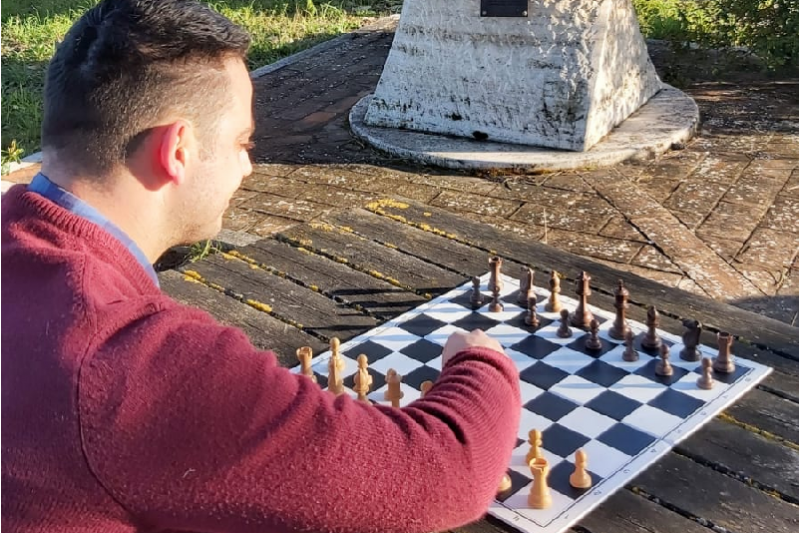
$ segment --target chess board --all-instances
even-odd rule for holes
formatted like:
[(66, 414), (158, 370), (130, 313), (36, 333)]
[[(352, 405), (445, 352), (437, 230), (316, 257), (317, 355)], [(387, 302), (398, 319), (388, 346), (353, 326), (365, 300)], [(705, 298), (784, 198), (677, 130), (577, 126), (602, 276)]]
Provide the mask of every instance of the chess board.
[[(348, 393), (352, 395), (358, 354), (367, 354), (374, 387), (367, 398), (376, 403), (389, 404), (382, 398), (387, 388), (385, 374), (391, 367), (403, 376), (401, 407), (419, 398), (421, 382), (436, 379), (440, 372), (442, 346), (453, 331), (480, 328), (500, 342), (519, 370), (523, 406), (517, 444), (508, 470), (513, 488), (498, 496), (490, 508), (490, 514), (526, 533), (562, 533), (658, 459), (767, 376), (771, 368), (736, 357), (736, 371), (730, 374), (714, 373), (715, 387), (706, 391), (695, 384), (702, 373), (701, 363), (680, 360), (681, 338), (658, 329), (659, 336), (671, 349), (672, 377), (656, 376), (657, 352), (642, 350), (641, 337), (648, 330), (644, 324), (629, 320), (640, 357), (636, 362), (623, 362), (624, 343), (607, 335), (615, 316), (613, 310), (600, 309), (589, 302), (589, 308), (600, 323), (601, 350), (594, 352), (585, 348), (589, 333), (575, 327), (571, 338), (558, 338), (559, 315), (543, 310), (550, 291), (535, 286), (539, 327), (533, 328), (525, 324), (526, 309), (517, 304), (519, 281), (502, 274), (502, 312), (489, 312), (488, 273), (480, 278), (485, 305), (474, 311), (471, 304), (472, 284), (467, 283), (341, 345), (340, 352), (345, 358), (344, 384)], [(550, 467), (548, 479), (553, 504), (545, 510), (529, 509), (528, 500), (533, 477), (524, 459), (529, 449), (528, 432), (533, 429), (542, 431), (542, 451)], [(581, 448), (588, 456), (588, 472), (594, 482), (589, 490), (572, 489), (568, 479), (574, 468), (574, 455)], [(314, 358), (312, 366), (319, 384), (326, 387), (329, 350)], [(579, 302), (563, 293), (559, 296), (563, 307), (573, 311)], [(716, 357), (717, 347), (698, 346), (703, 356)]]

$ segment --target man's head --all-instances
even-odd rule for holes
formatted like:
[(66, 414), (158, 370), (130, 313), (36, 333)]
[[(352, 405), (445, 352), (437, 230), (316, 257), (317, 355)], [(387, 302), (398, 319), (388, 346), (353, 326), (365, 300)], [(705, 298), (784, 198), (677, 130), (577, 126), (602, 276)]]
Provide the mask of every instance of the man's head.
[(209, 238), (218, 232), (224, 210), (243, 177), (252, 172), (247, 151), (252, 131), (252, 87), (244, 59), (250, 42), (247, 32), (196, 0), (104, 0), (84, 14), (68, 32), (49, 65), (46, 79), (42, 141), (46, 171), (60, 174), (62, 181), (81, 180), (107, 192), (124, 185), (118, 181), (132, 177), (159, 214), (158, 225), (168, 246)]

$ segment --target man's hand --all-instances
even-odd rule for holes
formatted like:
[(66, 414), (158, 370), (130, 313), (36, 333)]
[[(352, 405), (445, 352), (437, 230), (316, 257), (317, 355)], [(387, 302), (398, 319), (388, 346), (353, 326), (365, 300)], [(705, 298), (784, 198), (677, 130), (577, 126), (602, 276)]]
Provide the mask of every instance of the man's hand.
[(452, 357), (466, 349), (472, 347), (481, 347), (491, 349), (501, 353), (505, 353), (499, 342), (487, 335), (481, 329), (476, 329), (469, 333), (459, 332), (454, 332), (448, 339), (443, 349), (442, 358), (442, 366), (443, 368)]

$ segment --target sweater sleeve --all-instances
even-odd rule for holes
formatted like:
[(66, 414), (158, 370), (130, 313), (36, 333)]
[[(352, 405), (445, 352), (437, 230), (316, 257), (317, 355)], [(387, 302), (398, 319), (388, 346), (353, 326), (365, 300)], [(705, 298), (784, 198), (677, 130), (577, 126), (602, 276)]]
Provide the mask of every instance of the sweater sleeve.
[(141, 318), (104, 341), (82, 364), (79, 391), (80, 418), (87, 461), (101, 485), (142, 524), (157, 528), (235, 533), (272, 531), (420, 533), (460, 526), (484, 516), (508, 464), (517, 434), (521, 410), (517, 369), (505, 355), (486, 349), (472, 349), (454, 356), (426, 397), (400, 409), (367, 405), (344, 395), (335, 397), (308, 379), (279, 366), (274, 354), (257, 350), (240, 330), (221, 326), (204, 314), (177, 308)]

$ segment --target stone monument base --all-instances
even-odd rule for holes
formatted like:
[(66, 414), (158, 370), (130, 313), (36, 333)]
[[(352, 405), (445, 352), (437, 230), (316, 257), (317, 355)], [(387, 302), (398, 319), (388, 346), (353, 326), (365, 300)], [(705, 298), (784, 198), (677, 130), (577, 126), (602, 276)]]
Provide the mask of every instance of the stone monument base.
[(631, 159), (648, 159), (667, 151), (673, 144), (686, 142), (695, 134), (699, 119), (699, 110), (694, 100), (681, 91), (666, 84), (664, 88), (585, 153), (494, 142), (484, 142), (465, 138), (400, 129), (369, 126), (363, 121), (373, 95), (366, 96), (352, 108), (349, 116), (350, 126), (355, 135), (378, 149), (407, 160), (429, 165), (458, 169), (497, 168), (510, 168), (533, 171), (550, 171), (609, 166)]

